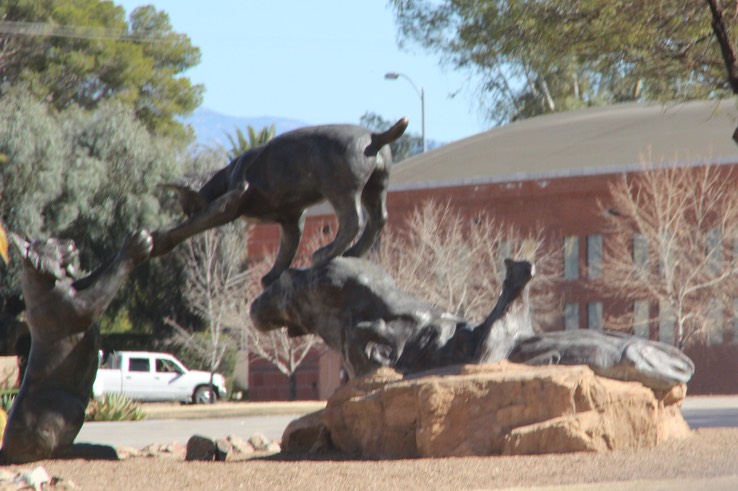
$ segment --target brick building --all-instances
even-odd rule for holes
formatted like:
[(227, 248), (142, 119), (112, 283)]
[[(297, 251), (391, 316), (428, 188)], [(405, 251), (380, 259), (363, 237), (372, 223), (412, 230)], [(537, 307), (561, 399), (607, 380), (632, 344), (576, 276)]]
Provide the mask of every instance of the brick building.
[[(491, 130), (400, 162), (393, 168), (388, 203), (390, 224), (399, 222), (423, 200), (450, 201), (459, 212), (472, 217), (482, 209), (491, 216), (525, 230), (544, 225), (546, 238), (565, 248), (561, 288), (564, 304), (559, 329), (600, 329), (612, 302), (589, 287), (585, 272), (592, 261), (602, 261), (603, 223), (600, 204), (608, 201), (610, 183), (624, 173), (638, 172), (645, 163), (675, 163), (681, 165), (698, 165), (706, 162), (731, 166), (738, 164), (738, 146), (730, 139), (738, 122), (738, 113), (733, 102), (702, 101), (671, 105), (649, 104), (626, 104), (537, 117)], [(693, 393), (715, 393), (738, 392), (738, 330), (730, 321), (720, 342), (693, 348), (689, 353), (698, 368), (689, 389)], [(328, 353), (317, 356), (303, 369), (318, 378), (313, 395), (323, 398), (335, 385), (335, 377), (326, 375), (337, 366), (337, 354)], [(278, 245), (279, 232), (276, 226), (259, 226), (250, 235), (249, 254), (257, 257)], [(306, 235), (326, 232), (326, 225), (336, 228), (328, 207), (322, 206), (311, 211), (306, 226)], [(651, 327), (638, 334), (668, 341), (668, 331)], [(260, 382), (252, 376), (250, 380), (252, 396), (258, 397)]]

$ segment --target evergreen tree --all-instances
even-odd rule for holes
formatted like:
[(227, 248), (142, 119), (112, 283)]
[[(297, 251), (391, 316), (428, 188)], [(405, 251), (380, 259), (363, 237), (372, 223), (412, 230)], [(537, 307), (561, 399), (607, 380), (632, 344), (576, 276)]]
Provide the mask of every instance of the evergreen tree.
[(26, 83), (36, 98), (50, 104), (60, 111), (75, 104), (86, 109), (92, 109), (102, 102), (112, 99), (134, 106), (136, 116), (150, 131), (179, 138), (192, 139), (191, 131), (176, 120), (176, 116), (188, 114), (201, 103), (203, 87), (192, 83), (180, 74), (198, 64), (200, 59), (200, 50), (192, 45), (188, 36), (173, 31), (167, 14), (147, 5), (132, 12), (127, 23), (123, 8), (108, 1), (94, 0), (13, 0), (0, 3), (0, 94), (9, 86)]
[[(457, 69), (467, 70), (478, 82), (483, 105), (490, 120), (503, 122), (546, 113), (625, 101), (654, 100), (678, 100), (721, 96), (730, 93), (720, 46), (712, 32), (709, 3), (728, 5), (727, 0), (667, 0), (656, 2), (632, 0), (614, 2), (606, 0), (391, 0), (398, 24), (401, 44), (415, 43), (440, 56), (443, 61)], [(736, 23), (734, 15), (726, 23), (727, 38), (736, 39)]]

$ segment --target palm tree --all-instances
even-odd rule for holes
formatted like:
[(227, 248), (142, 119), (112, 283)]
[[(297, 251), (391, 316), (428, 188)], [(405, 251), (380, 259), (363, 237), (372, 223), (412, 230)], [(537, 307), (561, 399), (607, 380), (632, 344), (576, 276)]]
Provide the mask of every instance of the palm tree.
[(235, 158), (250, 149), (263, 144), (275, 137), (275, 126), (265, 127), (258, 132), (250, 125), (246, 127), (248, 139), (240, 129), (236, 128), (234, 135), (227, 135), (231, 148), (229, 149), (224, 149), (231, 159)]

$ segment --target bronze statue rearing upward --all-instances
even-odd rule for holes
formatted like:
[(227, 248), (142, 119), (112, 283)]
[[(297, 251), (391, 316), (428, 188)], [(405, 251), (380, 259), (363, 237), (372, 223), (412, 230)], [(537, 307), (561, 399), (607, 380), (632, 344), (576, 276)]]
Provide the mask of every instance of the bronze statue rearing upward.
[(56, 457), (70, 449), (82, 426), (97, 372), (100, 335), (96, 322), (132, 270), (149, 256), (153, 242), (148, 232), (140, 231), (127, 236), (114, 260), (81, 279), (75, 278), (78, 267), (77, 251), (72, 240), (49, 239), (29, 242), (13, 234), (12, 239), (20, 252), (22, 263), (22, 290), (26, 306), (25, 317), (31, 333), (31, 349), (27, 368), (18, 394), (11, 409), (3, 437), (0, 462), (20, 463)]

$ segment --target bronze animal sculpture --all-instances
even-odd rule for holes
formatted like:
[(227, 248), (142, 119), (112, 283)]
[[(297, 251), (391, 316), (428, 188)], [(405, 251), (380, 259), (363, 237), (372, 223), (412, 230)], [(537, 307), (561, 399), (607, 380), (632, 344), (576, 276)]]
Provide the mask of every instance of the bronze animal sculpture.
[(251, 304), (250, 313), (255, 326), (262, 331), (268, 331), (286, 326), (291, 337), (316, 333), (333, 349), (341, 353), (347, 373), (351, 377), (362, 375), (380, 366), (395, 366), (404, 351), (407, 342), (420, 331), (432, 325), (442, 338), (451, 337), (460, 319), (421, 301), (396, 288), (391, 277), (370, 261), (357, 258), (338, 257), (325, 264), (307, 269), (289, 269), (257, 297)]
[[(336, 213), (339, 227), (333, 242), (314, 253), (312, 262), (319, 264), (340, 255), (360, 257), (366, 254), (378, 236), (387, 218), (386, 196), (392, 157), (388, 144), (399, 138), (407, 128), (408, 120), (404, 117), (384, 133), (372, 133), (364, 128), (352, 125), (331, 125), (301, 128), (278, 136), (267, 143), (247, 151), (210, 177), (197, 191), (187, 182), (167, 185), (178, 191), (183, 210), (190, 217), (180, 224), (168, 229), (155, 231), (153, 257), (169, 252), (178, 244), (202, 231), (231, 222), (242, 216), (280, 225), (282, 234), (279, 251), (272, 268), (262, 280), (263, 286), (272, 283), (292, 263), (302, 234), (306, 208), (324, 200), (329, 201)], [(362, 206), (367, 216), (365, 225)]]
[(693, 362), (676, 347), (657, 341), (653, 341), (618, 332), (604, 332), (589, 330), (547, 332), (524, 340), (517, 344), (508, 357), (509, 361), (535, 365), (566, 365), (587, 364), (597, 375), (625, 381), (637, 381), (653, 389), (666, 391), (678, 383), (686, 383), (691, 377), (695, 368)]
[(505, 261), (506, 275), (500, 297), (488, 317), (477, 326), (423, 302), (396, 288), (391, 277), (370, 262), (353, 258), (336, 258), (330, 262), (304, 270), (289, 269), (251, 303), (251, 317), (256, 327), (265, 332), (285, 326), (291, 336), (318, 334), (328, 346), (341, 353), (348, 374), (352, 377), (366, 374), (378, 367), (387, 366), (409, 373), (462, 363), (489, 363), (504, 360), (536, 365), (547, 364), (586, 364), (600, 375), (621, 380), (636, 380), (653, 389), (662, 390), (689, 381), (695, 366), (681, 351), (663, 344), (626, 335), (590, 331), (535, 333), (532, 326), (527, 286), (536, 271), (528, 261)]
[(52, 239), (29, 242), (13, 235), (13, 241), (20, 252), (23, 270), (21, 283), (26, 307), (25, 316), (31, 335), (31, 347), (27, 369), (7, 422), (0, 451), (0, 460), (4, 462), (21, 463), (61, 456), (69, 449), (82, 426), (97, 371), (100, 336), (96, 322), (132, 270), (149, 256), (152, 246), (151, 236), (143, 230), (127, 236), (112, 263), (103, 265), (86, 277), (75, 279), (78, 266), (77, 251), (72, 241)]

